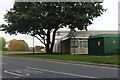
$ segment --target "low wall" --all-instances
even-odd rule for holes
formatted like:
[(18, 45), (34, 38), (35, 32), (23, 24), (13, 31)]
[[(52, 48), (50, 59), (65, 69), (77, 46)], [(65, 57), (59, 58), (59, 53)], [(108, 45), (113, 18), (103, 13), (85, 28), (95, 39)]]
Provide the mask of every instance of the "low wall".
[(88, 48), (71, 48), (71, 54), (88, 54)]

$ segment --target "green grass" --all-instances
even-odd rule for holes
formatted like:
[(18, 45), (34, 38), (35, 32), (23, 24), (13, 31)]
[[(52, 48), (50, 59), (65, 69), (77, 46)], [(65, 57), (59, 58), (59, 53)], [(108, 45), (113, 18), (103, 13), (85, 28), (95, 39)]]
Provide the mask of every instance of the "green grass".
[(25, 51), (0, 51), (0, 52), (5, 53), (31, 53), (33, 52)]
[(48, 54), (42, 55), (25, 55), (19, 54), (21, 55), (15, 54), (5, 54), (3, 55), (17, 56), (33, 57), (38, 58), (44, 58), (51, 59), (64, 60), (74, 61), (85, 62), (98, 63), (107, 64), (111, 64), (118, 65), (118, 56), (117, 55), (109, 56), (99, 56), (85, 55), (52, 55)]

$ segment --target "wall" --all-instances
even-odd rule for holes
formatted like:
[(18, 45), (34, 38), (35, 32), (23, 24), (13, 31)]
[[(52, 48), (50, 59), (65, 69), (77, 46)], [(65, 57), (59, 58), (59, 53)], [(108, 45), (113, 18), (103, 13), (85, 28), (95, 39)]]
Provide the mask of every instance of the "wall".
[(70, 39), (67, 39), (65, 40), (61, 42), (60, 41), (59, 47), (60, 53), (65, 54), (71, 54), (70, 45)]
[(71, 54), (88, 54), (88, 48), (71, 48)]
[(104, 38), (91, 38), (93, 39), (88, 39), (88, 54), (99, 55), (104, 55)]
[(104, 38), (105, 44), (105, 54), (107, 55), (116, 54), (118, 50), (118, 38), (116, 37), (106, 37), (108, 38)]

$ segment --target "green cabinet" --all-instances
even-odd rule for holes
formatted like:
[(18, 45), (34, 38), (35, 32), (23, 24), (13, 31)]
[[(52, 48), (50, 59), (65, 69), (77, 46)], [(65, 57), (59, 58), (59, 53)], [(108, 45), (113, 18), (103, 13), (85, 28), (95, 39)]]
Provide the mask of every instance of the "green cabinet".
[(116, 54), (118, 50), (118, 37), (119, 39), (118, 34), (100, 34), (98, 35), (90, 36), (88, 39), (88, 54), (93, 55), (109, 55)]

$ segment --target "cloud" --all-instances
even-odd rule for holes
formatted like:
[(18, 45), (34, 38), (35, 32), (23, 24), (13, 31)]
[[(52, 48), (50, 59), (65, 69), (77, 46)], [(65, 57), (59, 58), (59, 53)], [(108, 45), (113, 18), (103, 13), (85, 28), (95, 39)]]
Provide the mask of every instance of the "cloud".
[(3, 19), (4, 15), (6, 12), (6, 10), (11, 10), (9, 9), (13, 7), (14, 0), (0, 0), (0, 24), (1, 24), (5, 23)]
[(94, 20), (92, 25), (88, 26), (88, 29), (91, 30), (118, 30), (118, 4), (119, 0), (111, 0), (107, 1), (109, 0), (104, 0), (103, 5), (104, 8), (108, 10), (107, 11), (103, 13), (103, 15), (99, 17)]

